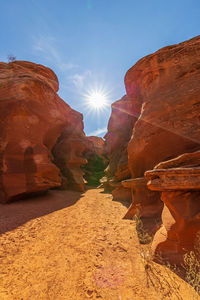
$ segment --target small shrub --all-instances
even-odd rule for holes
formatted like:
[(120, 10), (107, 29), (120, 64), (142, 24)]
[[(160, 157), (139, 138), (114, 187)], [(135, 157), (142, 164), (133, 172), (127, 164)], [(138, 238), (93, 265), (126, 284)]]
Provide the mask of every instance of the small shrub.
[[(175, 266), (171, 266), (170, 264), (163, 261), (162, 263), (162, 267), (156, 264), (153, 260), (151, 250), (147, 248), (146, 249), (142, 248), (145, 246), (141, 246), (141, 249), (140, 255), (141, 255), (143, 266), (144, 264), (144, 269), (146, 277), (146, 283), (148, 288), (153, 287), (158, 295), (158, 299), (171, 299), (183, 300), (182, 296), (180, 294), (180, 285), (176, 280), (176, 275), (173, 273), (176, 273), (176, 268)], [(161, 261), (162, 259), (160, 256), (159, 260)]]
[(8, 63), (16, 61), (16, 56), (15, 56), (11, 54), (10, 53), (7, 57)]
[(185, 270), (185, 279), (200, 295), (200, 262), (196, 255), (193, 251), (190, 252), (184, 255), (184, 262), (183, 266)]
[[(186, 299), (180, 294), (181, 290), (181, 286), (176, 276), (182, 277), (183, 274), (181, 270), (178, 266), (170, 264), (169, 262), (165, 261), (161, 255), (156, 254), (156, 261), (159, 261), (159, 265), (163, 265), (160, 267), (153, 261), (155, 257), (152, 257), (151, 248), (152, 237), (145, 231), (143, 225), (142, 220), (138, 216), (134, 216), (138, 236), (140, 243), (140, 252), (141, 258), (146, 276), (146, 283), (148, 288), (153, 287), (158, 294), (161, 298), (159, 299), (174, 299), (181, 300)], [(185, 254), (184, 258), (185, 280), (187, 282), (193, 287), (198, 294), (192, 294), (190, 299), (199, 299), (200, 289), (200, 262), (197, 257), (200, 257), (200, 233), (195, 248), (196, 251)], [(143, 244), (149, 244), (147, 245), (141, 245)]]

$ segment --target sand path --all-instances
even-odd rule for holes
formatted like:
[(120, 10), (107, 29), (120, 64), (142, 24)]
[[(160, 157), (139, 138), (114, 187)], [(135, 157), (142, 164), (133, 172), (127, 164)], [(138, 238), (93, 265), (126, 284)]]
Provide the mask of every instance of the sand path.
[[(120, 203), (112, 201), (111, 195), (102, 193), (102, 190), (91, 189), (80, 197), (80, 193), (65, 191), (52, 191), (43, 197), (21, 201), (4, 206), (0, 205), (0, 226), (2, 234), (0, 238), (1, 245), (0, 252), (0, 299), (37, 300), (41, 299), (62, 300), (96, 299), (111, 300), (154, 299), (178, 299), (171, 296), (168, 298), (158, 295), (153, 287), (148, 287), (146, 275), (141, 257), (141, 248), (138, 242), (134, 221), (122, 220), (123, 216), (128, 209)], [(187, 296), (180, 299), (191, 299)]]

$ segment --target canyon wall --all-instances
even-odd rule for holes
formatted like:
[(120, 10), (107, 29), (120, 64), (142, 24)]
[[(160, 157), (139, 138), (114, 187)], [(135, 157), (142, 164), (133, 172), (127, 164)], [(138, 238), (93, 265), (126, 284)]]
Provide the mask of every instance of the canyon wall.
[(128, 96), (124, 96), (119, 100), (113, 103), (111, 107), (112, 109), (111, 117), (110, 117), (108, 125), (108, 131), (105, 136), (105, 141), (104, 150), (109, 160), (109, 163), (105, 171), (106, 175), (101, 181), (104, 185), (105, 189), (112, 192), (114, 199), (122, 200), (126, 200), (130, 201), (131, 197), (131, 193), (129, 189), (124, 188), (120, 182), (125, 179), (130, 178), (131, 174), (128, 165), (128, 160), (127, 145), (130, 139), (132, 131), (133, 126), (137, 119), (140, 111), (140, 104), (136, 101)]
[[(135, 178), (144, 177), (144, 172), (151, 169), (160, 162), (169, 159), (186, 152), (191, 152), (199, 149), (199, 104), (200, 60), (199, 56), (200, 46), (200, 39), (198, 37), (180, 44), (166, 47), (142, 59), (128, 71), (125, 77), (125, 84), (128, 96), (134, 97), (140, 101), (142, 106), (140, 116), (134, 127), (128, 147), (129, 166), (133, 180)], [(136, 211), (133, 208), (139, 208), (141, 216), (148, 217), (148, 213), (149, 207), (155, 211), (155, 217), (160, 215), (162, 204), (159, 199), (159, 195), (154, 194), (150, 194), (145, 186), (146, 192), (145, 200), (141, 200), (135, 195), (132, 207), (132, 211)]]
[[(86, 146), (85, 135), (83, 131), (83, 119), (81, 114), (75, 111), (58, 96), (57, 92), (59, 87), (58, 80), (53, 71), (48, 68), (38, 64), (24, 61), (17, 61), (9, 63), (0, 63), (0, 174), (0, 202), (6, 202), (26, 196), (43, 192), (51, 188), (73, 186), (73, 188), (80, 190), (84, 190), (84, 182), (80, 165), (87, 163), (82, 154), (85, 150)], [(64, 154), (66, 149), (67, 155)]]
[[(188, 181), (192, 173), (187, 170), (179, 183), (176, 190), (174, 186), (171, 192), (165, 192), (162, 187), (157, 188), (149, 182), (150, 172), (145, 177), (145, 172), (152, 169), (161, 162), (170, 160), (186, 153), (192, 153), (200, 149), (200, 124), (199, 120), (200, 110), (200, 36), (179, 44), (165, 47), (152, 54), (145, 57), (138, 61), (125, 75), (126, 99), (130, 100), (130, 106), (126, 115), (134, 117), (130, 127), (126, 123), (120, 124), (119, 118), (114, 119), (114, 112), (112, 112), (109, 124), (115, 123), (107, 128), (106, 141), (111, 146), (106, 149), (110, 160), (110, 173), (116, 181), (117, 171), (121, 157), (128, 158), (128, 168), (130, 172), (130, 177), (118, 179), (125, 189), (131, 189), (132, 203), (125, 217), (130, 219), (137, 213), (146, 225), (146, 229), (150, 228), (152, 234), (159, 229), (161, 224), (162, 233), (165, 228), (167, 242), (154, 242), (154, 248), (164, 252), (164, 248), (169, 252), (176, 253), (176, 261), (180, 251), (180, 247), (185, 246), (185, 242), (178, 241), (177, 251), (173, 250), (175, 243), (170, 243), (167, 237), (176, 235), (177, 239), (190, 232), (187, 228), (195, 225), (185, 225), (180, 228), (180, 224), (186, 216), (190, 219), (189, 223), (197, 224), (196, 220), (200, 209), (200, 202), (198, 198), (199, 188), (198, 183), (194, 191), (190, 193), (190, 184), (186, 185), (182, 201), (189, 204), (193, 207), (195, 202), (194, 212), (182, 212), (176, 204), (172, 205), (173, 201), (180, 202), (183, 191), (179, 184), (184, 184), (184, 180)], [(166, 219), (161, 218), (161, 214), (165, 216), (174, 213), (179, 215), (185, 214), (182, 218), (177, 217), (174, 221), (176, 225), (169, 225), (174, 231), (174, 235), (166, 227)], [(194, 237), (189, 245), (186, 249), (194, 249)], [(169, 183), (169, 191), (171, 186), (165, 171), (165, 186)], [(153, 170), (154, 174), (153, 181), (157, 182), (157, 173)], [(132, 108), (135, 103), (137, 104), (137, 112)], [(177, 177), (179, 173), (174, 172), (172, 176)], [(159, 240), (160, 235), (156, 234), (155, 239)], [(166, 246), (160, 247), (159, 243)], [(194, 160), (191, 166), (195, 166)], [(176, 233), (180, 229), (182, 233)], [(127, 151), (128, 155), (123, 155)], [(191, 229), (193, 233), (197, 231)], [(172, 260), (172, 254), (169, 259)], [(116, 163), (114, 158), (116, 155)]]

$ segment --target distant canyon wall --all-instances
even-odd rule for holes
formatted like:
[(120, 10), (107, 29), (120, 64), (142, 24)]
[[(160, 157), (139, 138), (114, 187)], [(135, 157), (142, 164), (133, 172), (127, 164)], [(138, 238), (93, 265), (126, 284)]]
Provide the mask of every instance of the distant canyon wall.
[[(105, 149), (109, 159), (109, 165), (107, 169), (107, 178), (103, 178), (103, 183), (112, 189), (114, 198), (118, 196), (115, 192), (117, 187), (121, 199), (129, 197), (127, 190), (131, 193), (132, 203), (125, 217), (130, 219), (137, 213), (153, 234), (158, 229), (165, 233), (164, 239), (161, 233), (156, 233), (154, 244), (154, 254), (162, 253), (166, 257), (166, 253), (170, 253), (169, 260), (179, 262), (184, 252), (194, 249), (195, 235), (199, 228), (200, 199), (199, 194), (199, 162), (198, 155), (192, 153), (198, 153), (200, 146), (200, 35), (192, 39), (179, 44), (165, 47), (152, 54), (141, 59), (126, 73), (125, 80), (126, 94), (123, 98), (112, 105), (112, 112), (106, 136)], [(180, 155), (193, 155), (191, 165), (177, 164), (182, 171), (174, 170), (174, 166)], [(170, 161), (175, 159), (171, 165), (159, 164), (165, 161)], [(189, 241), (183, 239), (186, 234), (190, 236)], [(159, 171), (157, 166), (165, 169)], [(193, 180), (197, 183), (192, 185)], [(174, 179), (174, 184), (172, 189), (172, 183)]]
[(107, 159), (105, 155), (104, 154), (104, 141), (101, 137), (93, 136), (88, 136), (86, 137), (88, 144), (88, 146), (84, 154), (87, 160), (87, 164), (85, 164), (82, 168), (84, 173), (84, 177), (87, 183), (87, 186), (95, 187), (100, 185), (100, 180), (104, 175), (104, 169), (106, 168), (107, 164)]

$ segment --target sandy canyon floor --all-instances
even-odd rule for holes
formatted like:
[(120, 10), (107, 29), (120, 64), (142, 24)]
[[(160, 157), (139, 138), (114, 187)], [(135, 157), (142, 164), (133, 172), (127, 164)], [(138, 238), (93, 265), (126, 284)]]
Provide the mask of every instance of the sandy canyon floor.
[(62, 300), (96, 299), (111, 300), (155, 299), (198, 299), (192, 288), (166, 268), (154, 263), (148, 264), (142, 257), (148, 255), (148, 246), (143, 246), (139, 244), (134, 221), (124, 220), (122, 218), (127, 210), (126, 206), (119, 202), (113, 202), (111, 194), (104, 194), (101, 189), (90, 189), (84, 194), (68, 191), (50, 191), (47, 195), (0, 206), (0, 292), (0, 300), (14, 299), (21, 300), (37, 300), (41, 299)]

